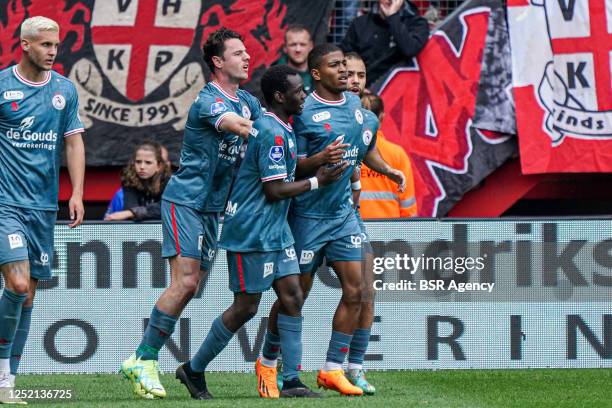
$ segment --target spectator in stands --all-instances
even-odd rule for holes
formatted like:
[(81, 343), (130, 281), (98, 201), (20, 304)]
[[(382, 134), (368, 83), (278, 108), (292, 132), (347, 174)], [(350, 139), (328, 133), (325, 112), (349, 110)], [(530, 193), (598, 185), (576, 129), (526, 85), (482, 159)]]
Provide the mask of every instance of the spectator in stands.
[(302, 78), (305, 91), (308, 95), (313, 89), (312, 78), (308, 69), (308, 56), (313, 47), (313, 42), (311, 34), (306, 26), (299, 24), (292, 24), (286, 29), (283, 47), (284, 54), (277, 62), (277, 64), (285, 64), (297, 70)]
[[(361, 170), (361, 178), (360, 213), (363, 219), (382, 218), (396, 218), (413, 217), (417, 215), (417, 206), (414, 187), (414, 180), (410, 160), (408, 156), (402, 147), (385, 139), (380, 127), (376, 136), (376, 146), (383, 159), (392, 167), (402, 171), (406, 178), (406, 186), (403, 193), (398, 193), (396, 184), (389, 179), (369, 169), (363, 164)], [(384, 114), (384, 106), (383, 101), (379, 96), (370, 94), (362, 97), (363, 107), (371, 111), (377, 115), (382, 125)]]
[(140, 220), (161, 219), (160, 202), (163, 191), (171, 175), (171, 168), (169, 163), (167, 150), (157, 142), (145, 141), (137, 147), (129, 163), (122, 171), (121, 182), (122, 186), (112, 199), (104, 219), (108, 221), (131, 220)]
[(340, 46), (345, 52), (354, 51), (361, 55), (368, 69), (367, 76), (367, 85), (369, 86), (386, 73), (392, 66), (416, 56), (425, 45), (429, 37), (428, 21), (419, 16), (417, 8), (408, 0), (380, 0), (374, 6), (371, 12), (355, 18), (351, 24)]

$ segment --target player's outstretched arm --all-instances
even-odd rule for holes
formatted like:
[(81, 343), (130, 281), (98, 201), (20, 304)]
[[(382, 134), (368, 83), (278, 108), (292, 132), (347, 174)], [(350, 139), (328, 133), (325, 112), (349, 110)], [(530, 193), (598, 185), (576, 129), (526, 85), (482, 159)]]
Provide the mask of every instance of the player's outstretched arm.
[(69, 225), (70, 229), (76, 227), (82, 223), (84, 215), (83, 196), (85, 165), (85, 150), (82, 135), (79, 133), (65, 138), (65, 148), (67, 165), (72, 187), (72, 195), (69, 201), (69, 209), (71, 222)]
[(364, 158), (363, 162), (371, 169), (379, 173), (384, 175), (393, 181), (398, 184), (398, 191), (403, 192), (405, 188), (406, 182), (405, 174), (401, 171), (391, 167), (384, 160), (376, 147), (367, 152)]
[(347, 161), (339, 166), (331, 167), (323, 166), (318, 169), (315, 176), (309, 179), (287, 183), (282, 180), (265, 181), (263, 185), (264, 193), (269, 201), (277, 201), (293, 197), (314, 189), (328, 185), (340, 179), (348, 166)]
[(335, 141), (319, 152), (309, 157), (299, 158), (297, 163), (296, 174), (296, 178), (303, 178), (311, 176), (317, 171), (317, 169), (326, 164), (336, 164), (341, 161), (345, 153), (345, 149), (351, 145), (349, 144), (344, 144), (337, 141)]
[(217, 128), (221, 131), (235, 134), (246, 140), (248, 139), (252, 126), (252, 121), (244, 118), (240, 116), (233, 112), (229, 112), (221, 118), (221, 121)]

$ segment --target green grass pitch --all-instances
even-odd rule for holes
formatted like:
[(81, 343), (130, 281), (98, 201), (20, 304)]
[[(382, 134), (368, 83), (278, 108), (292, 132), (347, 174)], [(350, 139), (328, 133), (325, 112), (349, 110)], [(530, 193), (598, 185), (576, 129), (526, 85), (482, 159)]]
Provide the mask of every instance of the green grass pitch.
[[(168, 392), (168, 399), (149, 401), (135, 399), (128, 382), (118, 375), (24, 375), (18, 378), (18, 389), (72, 389), (73, 397), (70, 401), (29, 400), (30, 406), (63, 407), (192, 407), (200, 406), (215, 407), (307, 407), (311, 406), (328, 407), (541, 407), (612, 407), (612, 369), (527, 369), (522, 370), (450, 370), (428, 371), (370, 371), (367, 378), (378, 388), (377, 396), (346, 398), (329, 391), (324, 392), (324, 398), (319, 400), (279, 400), (273, 401), (260, 399), (257, 394), (255, 374), (231, 373), (211, 373), (206, 376), (209, 388), (215, 399), (210, 401), (199, 401), (191, 400), (185, 388), (170, 374), (163, 375), (162, 380)], [(311, 387), (315, 384), (315, 372), (302, 373), (303, 380)]]

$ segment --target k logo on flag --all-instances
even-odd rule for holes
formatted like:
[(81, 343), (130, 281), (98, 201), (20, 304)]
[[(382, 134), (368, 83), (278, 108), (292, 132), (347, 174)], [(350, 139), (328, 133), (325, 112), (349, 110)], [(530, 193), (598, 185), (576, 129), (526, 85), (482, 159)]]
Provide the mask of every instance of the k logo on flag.
[(177, 130), (183, 129), (188, 108), (204, 84), (204, 76), (200, 65), (186, 58), (192, 48), (199, 25), (198, 15), (192, 10), (200, 10), (203, 0), (183, 0), (179, 2), (164, 0), (137, 1), (133, 0), (97, 1), (93, 4), (90, 27), (94, 61), (91, 57), (82, 58), (75, 63), (69, 77), (76, 83), (80, 101), (88, 101), (80, 107), (85, 127), (90, 128), (95, 120), (113, 123), (129, 127), (139, 127), (171, 124)]
[(612, 85), (611, 80), (612, 60), (612, 35), (609, 31), (612, 26), (612, 11), (610, 6), (606, 7), (607, 0), (530, 0), (534, 6), (540, 6), (546, 17), (547, 31), (553, 56), (552, 60), (546, 64), (538, 90), (538, 97), (541, 103), (546, 109), (545, 128), (552, 141), (553, 147), (561, 144), (566, 136), (581, 139), (612, 139)]

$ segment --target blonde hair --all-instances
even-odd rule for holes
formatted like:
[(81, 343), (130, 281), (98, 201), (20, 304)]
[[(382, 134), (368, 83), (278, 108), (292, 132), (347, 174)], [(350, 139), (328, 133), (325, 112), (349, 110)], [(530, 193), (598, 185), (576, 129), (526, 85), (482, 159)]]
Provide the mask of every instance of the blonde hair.
[(59, 25), (53, 20), (46, 17), (40, 16), (34, 16), (23, 21), (21, 25), (21, 29), (20, 38), (22, 39), (26, 38), (31, 39), (36, 37), (40, 31), (44, 31), (59, 32)]

